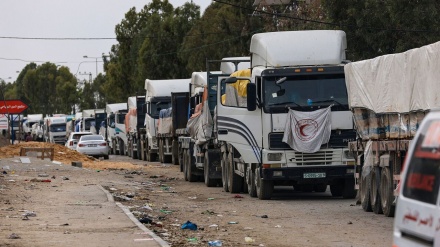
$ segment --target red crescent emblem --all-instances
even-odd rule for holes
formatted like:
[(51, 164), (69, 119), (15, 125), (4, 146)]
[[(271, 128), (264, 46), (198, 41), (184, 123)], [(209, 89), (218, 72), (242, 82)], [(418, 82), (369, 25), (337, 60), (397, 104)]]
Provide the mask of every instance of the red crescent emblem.
[(304, 128), (308, 126), (310, 124), (305, 124), (300, 126), (299, 125), (299, 130), (301, 135), (305, 137), (307, 137), (307, 134), (304, 133)]
[(304, 141), (308, 141), (314, 138), (317, 133), (319, 126), (317, 122), (315, 120), (311, 119), (303, 119), (296, 122), (295, 129), (296, 136), (301, 140)]

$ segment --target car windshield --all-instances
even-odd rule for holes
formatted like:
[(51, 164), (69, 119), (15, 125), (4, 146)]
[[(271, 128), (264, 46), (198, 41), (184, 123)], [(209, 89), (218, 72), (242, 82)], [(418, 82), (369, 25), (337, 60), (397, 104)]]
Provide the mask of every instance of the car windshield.
[[(340, 110), (348, 110), (348, 99), (344, 74), (339, 74), (302, 75), (286, 77), (264, 77), (263, 87), (264, 93), (263, 91), (264, 99), (263, 97), (264, 108), (266, 112), (272, 112), (270, 111), (277, 108), (279, 109), (288, 107), (297, 110), (311, 110), (328, 106), (333, 105)], [(277, 84), (276, 82), (281, 80), (282, 82)]]
[(102, 140), (100, 141), (104, 140), (102, 136), (98, 135), (84, 135), (86, 136), (82, 136), (80, 140), (80, 141), (84, 141), (99, 140), (97, 141)]
[(72, 137), (72, 139), (77, 140), (79, 140), (82, 136), (87, 135), (91, 135), (89, 134), (83, 133), (85, 134), (74, 134)]

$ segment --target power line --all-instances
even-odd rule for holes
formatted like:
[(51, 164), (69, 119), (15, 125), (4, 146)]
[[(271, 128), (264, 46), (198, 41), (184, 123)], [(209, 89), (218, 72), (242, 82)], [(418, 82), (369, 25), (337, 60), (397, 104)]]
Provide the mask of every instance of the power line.
[(384, 31), (403, 32), (407, 32), (428, 33), (439, 33), (439, 31), (428, 30), (408, 29), (400, 29), (394, 28), (390, 29), (384, 28), (378, 28), (367, 26), (359, 27), (361, 26), (347, 24), (328, 22), (311, 19), (290, 16), (283, 14), (275, 13), (271, 13), (266, 11), (254, 9), (252, 9), (235, 4), (230, 3), (219, 0), (212, 0), (214, 1), (222, 4), (229, 5), (233, 7), (242, 9), (247, 10), (251, 12), (256, 12), (264, 14), (269, 15), (275, 16), (280, 18), (284, 18), (303, 21), (306, 22), (316, 23), (321, 24), (333, 26), (345, 27), (350, 28), (365, 29), (377, 31)]

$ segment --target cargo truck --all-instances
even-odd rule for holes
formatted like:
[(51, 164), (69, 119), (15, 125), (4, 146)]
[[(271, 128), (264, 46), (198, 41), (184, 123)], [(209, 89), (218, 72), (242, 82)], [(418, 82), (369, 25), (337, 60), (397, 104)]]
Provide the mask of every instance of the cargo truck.
[(144, 111), (145, 103), (145, 96), (133, 96), (128, 98), (127, 107), (128, 107), (128, 111), (125, 117), (125, 127), (127, 139), (127, 142), (125, 143), (124, 150), (120, 150), (120, 154), (125, 154), (134, 159), (139, 159), (141, 156), (142, 147), (141, 146), (141, 140), (144, 139), (145, 133), (145, 115)]
[(125, 117), (127, 113), (127, 103), (116, 103), (114, 104), (107, 104), (106, 107), (107, 120), (106, 129), (105, 133), (100, 133), (107, 138), (106, 139), (109, 145), (110, 152), (113, 154), (119, 155), (119, 154), (123, 155), (124, 147), (127, 142), (127, 137), (125, 131), (126, 131), (125, 126)]
[(54, 117), (47, 117), (43, 120), (45, 121), (44, 126), (44, 133), (46, 142), (54, 143), (64, 145), (66, 140), (66, 116), (56, 116)]
[[(221, 145), (222, 167), (222, 177), (224, 190), (234, 193), (246, 191), (252, 196), (264, 200), (272, 198), (275, 185), (288, 185), (303, 192), (326, 192), (328, 184), (333, 197), (351, 198), (355, 197), (354, 184), (354, 160), (348, 149), (348, 142), (355, 139), (352, 116), (348, 106), (344, 69), (345, 64), (346, 36), (343, 31), (321, 30), (313, 31), (293, 31), (262, 33), (253, 35), (250, 47), (252, 69), (248, 71), (248, 77), (232, 77), (219, 82), (217, 96), (216, 120), (218, 141)], [(222, 101), (221, 96), (225, 95), (226, 99)]]
[[(217, 101), (218, 81), (227, 78), (233, 72), (242, 69), (250, 67), (250, 57), (231, 57), (220, 60), (207, 60), (207, 72), (193, 72), (191, 80), (189, 107), (189, 119), (186, 128), (176, 130), (179, 134), (178, 141), (179, 158), (181, 166), (181, 171), (183, 171), (185, 180), (192, 182), (199, 180), (204, 180), (206, 186), (211, 187), (221, 184), (222, 179), (221, 162), (221, 147), (218, 142), (214, 124), (215, 112)], [(220, 64), (221, 71), (210, 71), (209, 68), (215, 64)]]
[(172, 79), (168, 80), (146, 80), (145, 88), (146, 90), (146, 115), (145, 126), (146, 130), (145, 147), (145, 154), (148, 160), (153, 161), (156, 152), (161, 163), (169, 163), (178, 164), (178, 140), (179, 132), (176, 132), (177, 129), (185, 128), (188, 117), (188, 92), (190, 85), (190, 79)]
[(404, 161), (409, 147), (418, 128), (428, 111), (440, 107), (440, 89), (438, 84), (440, 60), (440, 42), (402, 53), (386, 55), (367, 60), (350, 63), (345, 68), (348, 97), (350, 108), (353, 113), (357, 132), (357, 140), (349, 143), (349, 148), (356, 158), (356, 187), (362, 207), (365, 211), (372, 211), (377, 214), (382, 213), (386, 216), (394, 216), (399, 183)]

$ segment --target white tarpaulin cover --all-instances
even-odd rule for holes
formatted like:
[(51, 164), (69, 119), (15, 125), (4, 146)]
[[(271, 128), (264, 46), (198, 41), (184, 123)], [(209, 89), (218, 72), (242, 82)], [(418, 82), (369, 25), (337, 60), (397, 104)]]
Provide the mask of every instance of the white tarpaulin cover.
[(196, 140), (195, 144), (200, 145), (205, 143), (212, 137), (213, 120), (210, 112), (208, 103), (207, 99), (208, 91), (205, 85), (205, 90), (203, 96), (203, 103), (197, 106), (195, 112), (188, 121), (187, 126), (188, 133), (190, 134), (190, 137)]
[(413, 111), (426, 110), (440, 107), (440, 82), (440, 42), (436, 43), (402, 53), (381, 56), (373, 59), (350, 63), (345, 66), (346, 81), (350, 108), (366, 108), (378, 113), (403, 113)]
[(316, 152), (320, 149), (321, 145), (326, 143), (329, 141), (331, 132), (331, 106), (325, 109), (321, 109), (311, 112), (303, 112), (290, 109), (287, 117), (284, 135), (282, 141), (288, 144), (293, 150), (306, 153), (312, 153)]

